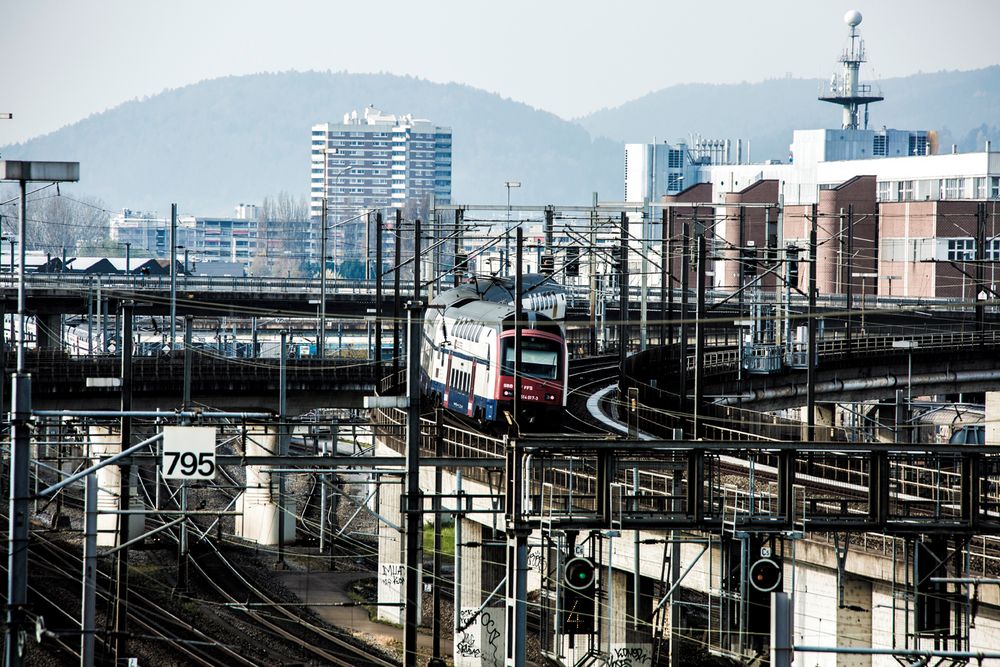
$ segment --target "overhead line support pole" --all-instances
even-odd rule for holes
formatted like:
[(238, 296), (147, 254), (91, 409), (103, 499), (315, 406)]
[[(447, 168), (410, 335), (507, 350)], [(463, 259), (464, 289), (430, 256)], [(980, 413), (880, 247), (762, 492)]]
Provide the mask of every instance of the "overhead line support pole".
[(423, 305), (420, 300), (421, 221), (417, 219), (414, 224), (414, 297), (407, 308), (407, 384), (408, 406), (407, 410), (405, 500), (404, 514), (405, 522), (404, 622), (404, 651), (403, 664), (407, 667), (417, 667), (417, 623), (421, 600), (419, 574), (421, 566), (422, 502), (419, 479), (420, 453), (420, 402), (419, 373), (420, 345)]
[(176, 347), (176, 248), (177, 244), (176, 240), (177, 226), (177, 203), (171, 203), (170, 236), (170, 250), (169, 254), (170, 264), (170, 349), (172, 355)]
[(400, 358), (402, 353), (400, 341), (401, 299), (400, 287), (402, 260), (401, 254), (402, 240), (402, 213), (400, 209), (395, 210), (393, 289), (394, 296), (393, 313), (393, 382), (395, 383), (398, 378)]
[(696, 339), (695, 344), (695, 384), (694, 423), (694, 437), (699, 437), (703, 424), (698, 421), (703, 409), (704, 389), (705, 317), (706, 275), (705, 277), (707, 255), (705, 234), (700, 234), (697, 238), (696, 315), (695, 328)]
[(679, 377), (680, 411), (685, 414), (688, 406), (687, 354), (689, 333), (688, 312), (689, 298), (690, 228), (689, 223), (685, 222), (682, 227), (681, 292), (681, 316), (679, 349)]
[(816, 322), (817, 308), (816, 304), (817, 296), (817, 242), (818, 208), (814, 203), (811, 208), (811, 226), (809, 240), (810, 255), (809, 290), (807, 328), (808, 332), (807, 355), (807, 378), (806, 441), (815, 441), (816, 399), (815, 385), (816, 375)]
[(619, 281), (619, 365), (621, 376), (625, 378), (626, 365), (628, 350), (629, 296), (628, 284), (629, 280), (628, 261), (628, 225), (626, 212), (621, 212), (620, 217), (620, 259), (621, 263)]
[(846, 304), (847, 308), (846, 323), (846, 348), (849, 352), (852, 348), (853, 332), (852, 310), (854, 305), (853, 302), (853, 283), (854, 279), (853, 268), (854, 264), (853, 259), (854, 235), (854, 205), (849, 203), (847, 213), (847, 226), (846, 289)]
[(327, 281), (326, 275), (327, 257), (327, 235), (328, 231), (327, 226), (327, 197), (322, 198), (321, 225), (320, 277), (320, 302), (319, 306), (320, 314), (319, 331), (317, 337), (318, 358), (322, 359), (325, 358), (326, 311), (326, 303)]
[[(120, 420), (120, 451), (124, 451), (131, 447), (131, 426), (132, 418), (127, 414), (132, 408), (132, 346), (133, 304), (129, 302), (122, 305), (120, 310), (122, 317), (120, 348), (121, 352), (121, 410), (123, 414)], [(115, 631), (114, 640), (116, 663), (125, 659), (127, 624), (128, 592), (128, 547), (123, 547), (115, 554), (115, 571), (116, 601), (114, 621)], [(131, 463), (125, 459), (119, 467), (119, 509), (125, 511), (129, 509), (130, 503)], [(118, 516), (118, 545), (126, 545), (129, 540), (129, 516), (123, 514)]]
[(374, 334), (375, 342), (374, 358), (376, 365), (376, 380), (382, 380), (382, 337), (383, 261), (383, 214), (379, 210), (376, 214), (376, 247), (375, 256), (376, 267), (375, 271), (376, 287), (375, 322)]
[(986, 246), (987, 236), (986, 229), (987, 207), (986, 202), (978, 202), (976, 216), (976, 255), (975, 276), (976, 280), (975, 309), (977, 328), (979, 335), (979, 346), (983, 345), (983, 336), (985, 329), (985, 314), (984, 301), (981, 296), (985, 289), (984, 282), (984, 267), (986, 256)]
[(26, 200), (26, 181), (22, 179), (19, 183), (18, 226), (18, 254), (20, 263), (18, 269), (17, 356), (17, 369), (12, 379), (10, 422), (12, 432), (9, 487), (8, 568), (7, 607), (5, 638), (5, 667), (16, 667), (23, 664), (23, 640), (27, 625), (26, 617), (30, 510), (29, 496), (30, 440), (28, 425), (31, 415), (31, 376), (26, 372), (25, 351), (26, 288), (25, 281)]
[(590, 310), (589, 308), (590, 322), (589, 331), (590, 337), (589, 346), (591, 356), (596, 356), (598, 352), (597, 317), (598, 299), (597, 291), (596, 258), (597, 197), (597, 193), (593, 193), (593, 207), (590, 213), (589, 253), (588, 268), (590, 292), (589, 297)]
[(523, 290), (523, 229), (519, 223), (516, 230), (515, 287), (514, 321), (515, 327), (514, 345), (515, 359), (514, 367), (513, 418), (515, 427), (519, 436), (520, 429), (520, 414), (522, 383), (522, 341), (523, 315), (522, 304), (524, 295)]

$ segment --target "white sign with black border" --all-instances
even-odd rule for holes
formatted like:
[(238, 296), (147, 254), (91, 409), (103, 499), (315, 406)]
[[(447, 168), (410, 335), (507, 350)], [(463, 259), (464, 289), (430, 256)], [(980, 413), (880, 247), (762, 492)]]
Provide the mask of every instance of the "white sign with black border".
[(214, 479), (217, 471), (216, 458), (216, 431), (215, 427), (167, 426), (163, 429), (162, 468), (162, 476), (166, 479), (195, 480), (205, 480)]

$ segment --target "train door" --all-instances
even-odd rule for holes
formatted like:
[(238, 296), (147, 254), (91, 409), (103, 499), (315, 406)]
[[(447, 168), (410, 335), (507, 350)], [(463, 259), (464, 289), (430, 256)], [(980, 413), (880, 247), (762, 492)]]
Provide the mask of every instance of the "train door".
[(447, 408), (449, 403), (449, 396), (452, 383), (452, 362), (453, 356), (448, 352), (445, 356), (445, 369), (443, 381), (442, 398), (442, 405)]
[(471, 364), (469, 383), (469, 388), (467, 408), (467, 416), (471, 417), (474, 413), (475, 399), (477, 394), (476, 389), (476, 372), (478, 365), (474, 360)]

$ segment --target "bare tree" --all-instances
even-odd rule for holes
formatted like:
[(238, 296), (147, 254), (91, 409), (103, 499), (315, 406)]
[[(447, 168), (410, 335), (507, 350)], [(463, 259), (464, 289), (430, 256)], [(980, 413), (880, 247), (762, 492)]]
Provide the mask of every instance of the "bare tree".
[[(61, 195), (57, 188), (48, 187), (37, 191), (28, 197), (26, 217), (27, 250), (45, 252), (57, 256), (63, 253), (79, 254), (82, 250), (92, 252), (107, 242), (109, 229), (109, 212), (101, 201), (90, 197)], [(0, 196), (0, 215), (2, 219), (2, 231), (5, 236), (12, 237), (17, 235), (17, 193), (15, 188), (6, 188)]]
[(309, 202), (303, 197), (296, 198), (283, 191), (274, 197), (266, 196), (258, 210), (258, 227), (257, 250), (249, 270), (255, 275), (264, 275), (302, 277), (306, 272), (302, 264), (308, 264), (307, 249), (309, 222)]

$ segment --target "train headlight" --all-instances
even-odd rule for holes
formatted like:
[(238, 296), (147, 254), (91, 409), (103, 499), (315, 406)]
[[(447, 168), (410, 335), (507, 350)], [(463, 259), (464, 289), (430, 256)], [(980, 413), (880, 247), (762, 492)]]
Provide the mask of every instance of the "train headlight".
[(545, 394), (544, 399), (547, 401), (554, 401), (557, 397), (553, 394)]
[(513, 390), (506, 389), (505, 388), (501, 394), (505, 397), (513, 397), (514, 393)]

